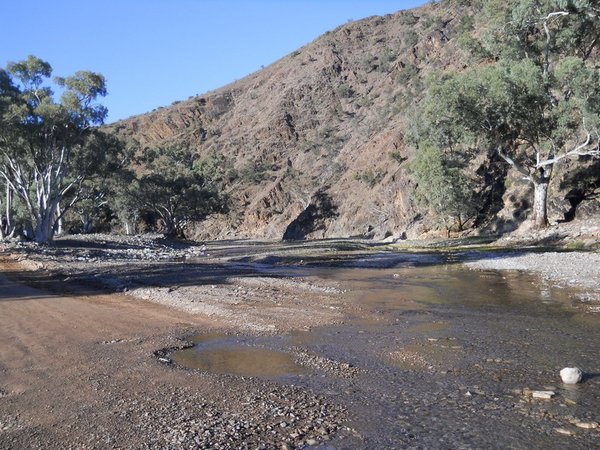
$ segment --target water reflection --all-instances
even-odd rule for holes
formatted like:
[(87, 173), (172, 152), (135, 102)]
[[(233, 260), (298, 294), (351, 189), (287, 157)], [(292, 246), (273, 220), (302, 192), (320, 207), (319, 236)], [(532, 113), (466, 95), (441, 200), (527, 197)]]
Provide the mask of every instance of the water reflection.
[(195, 336), (190, 339), (196, 346), (176, 352), (172, 355), (173, 361), (180, 365), (188, 368), (197, 369), (216, 374), (231, 374), (241, 376), (268, 378), (279, 378), (292, 375), (298, 375), (304, 372), (303, 368), (295, 363), (293, 356), (285, 352), (255, 347), (248, 342), (244, 342), (245, 339), (213, 334)]

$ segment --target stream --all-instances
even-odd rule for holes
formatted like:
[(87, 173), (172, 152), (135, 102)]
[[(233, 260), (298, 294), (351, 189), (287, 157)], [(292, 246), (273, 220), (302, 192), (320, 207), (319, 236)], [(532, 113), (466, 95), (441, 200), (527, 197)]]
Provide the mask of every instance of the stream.
[[(194, 337), (197, 346), (172, 355), (178, 364), (211, 372), (260, 377), (308, 388), (347, 408), (352, 430), (328, 442), (329, 448), (592, 448), (600, 447), (600, 429), (593, 424), (600, 421), (600, 314), (591, 314), (576, 307), (574, 290), (555, 287), (531, 275), (518, 272), (472, 271), (433, 254), (420, 257), (377, 254), (325, 264), (321, 261), (297, 266), (278, 259), (234, 262), (264, 274), (311, 277), (337, 281), (347, 292), (342, 300), (352, 306), (349, 318), (342, 324), (275, 336), (236, 336), (214, 335)], [(583, 383), (573, 386), (564, 385), (559, 378), (560, 368), (578, 366), (585, 372)], [(529, 390), (553, 390), (556, 396), (548, 400), (530, 398)], [(328, 363), (310, 366), (298, 354)]]

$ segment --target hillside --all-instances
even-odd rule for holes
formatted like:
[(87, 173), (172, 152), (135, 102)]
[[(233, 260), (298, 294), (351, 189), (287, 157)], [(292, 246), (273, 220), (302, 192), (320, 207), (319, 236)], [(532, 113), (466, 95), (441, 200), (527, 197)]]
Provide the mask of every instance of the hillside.
[[(134, 136), (145, 148), (173, 142), (183, 142), (204, 156), (218, 156), (234, 173), (227, 188), (235, 202), (228, 216), (214, 217), (197, 226), (194, 236), (204, 238), (315, 238), (361, 236), (382, 238), (389, 235), (415, 237), (428, 230), (430, 223), (422, 218), (411, 200), (411, 181), (407, 166), (413, 155), (404, 138), (409, 118), (423, 93), (423, 79), (434, 70), (464, 67), (464, 57), (456, 42), (457, 30), (470, 11), (456, 2), (442, 2), (413, 10), (347, 23), (267, 67), (223, 88), (111, 125), (111, 129), (123, 136)], [(527, 215), (527, 207), (515, 193), (527, 187), (515, 182), (507, 193), (506, 167), (493, 158), (482, 157), (472, 163), (473, 173), (496, 174), (482, 177), (481, 191), (486, 193), (479, 226), (502, 223), (512, 228)], [(566, 204), (555, 201), (555, 217), (562, 218)]]

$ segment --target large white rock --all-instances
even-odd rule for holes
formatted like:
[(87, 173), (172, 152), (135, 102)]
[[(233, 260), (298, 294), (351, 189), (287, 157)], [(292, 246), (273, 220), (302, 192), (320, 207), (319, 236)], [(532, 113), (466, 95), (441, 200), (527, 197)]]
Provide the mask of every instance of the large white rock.
[(576, 384), (580, 382), (582, 378), (583, 373), (581, 369), (577, 368), (571, 368), (567, 367), (569, 368), (564, 368), (560, 371), (560, 375), (562, 380), (565, 384)]

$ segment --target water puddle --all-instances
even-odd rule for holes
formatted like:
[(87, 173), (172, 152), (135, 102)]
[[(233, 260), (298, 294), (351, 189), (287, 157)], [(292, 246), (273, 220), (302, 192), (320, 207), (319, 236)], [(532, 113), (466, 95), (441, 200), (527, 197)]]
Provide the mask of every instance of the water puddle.
[(305, 372), (304, 368), (295, 363), (293, 356), (285, 352), (256, 346), (266, 344), (265, 339), (237, 337), (214, 334), (206, 334), (189, 338), (196, 346), (175, 352), (171, 357), (173, 361), (180, 365), (188, 368), (197, 369), (216, 374), (231, 374), (241, 376), (275, 379), (298, 375)]

